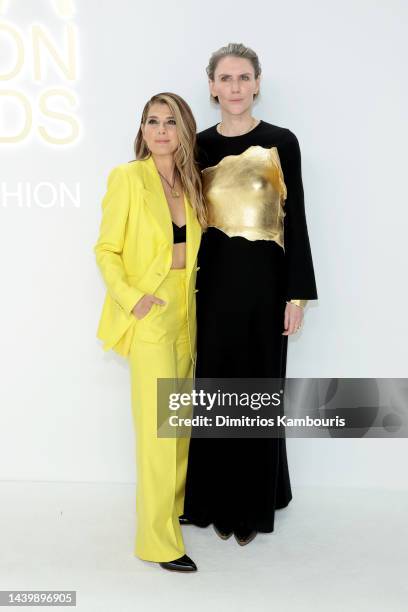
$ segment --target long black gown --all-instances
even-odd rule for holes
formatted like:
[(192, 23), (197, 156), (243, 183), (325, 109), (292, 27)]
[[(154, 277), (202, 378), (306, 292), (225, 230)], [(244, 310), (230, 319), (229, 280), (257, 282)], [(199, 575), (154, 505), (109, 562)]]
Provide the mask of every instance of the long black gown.
[[(292, 299), (317, 300), (317, 292), (305, 214), (300, 151), (297, 137), (289, 130), (262, 121), (245, 135), (231, 137), (221, 136), (214, 125), (197, 135), (198, 162), (201, 170), (217, 165), (226, 156), (239, 155), (252, 146), (277, 147), (287, 190), (284, 224), (285, 250), (275, 240), (250, 240), (241, 236), (231, 237), (216, 227), (209, 227), (203, 236), (198, 258), (197, 289), (197, 378), (285, 378), (288, 336), (282, 336), (286, 302)], [(189, 459), (186, 482), (184, 513), (194, 524), (204, 527), (214, 522), (221, 526), (232, 528), (241, 526), (263, 532), (273, 532), (275, 509), (287, 507), (292, 497), (287, 459), (285, 438), (195, 438), (190, 439)]]

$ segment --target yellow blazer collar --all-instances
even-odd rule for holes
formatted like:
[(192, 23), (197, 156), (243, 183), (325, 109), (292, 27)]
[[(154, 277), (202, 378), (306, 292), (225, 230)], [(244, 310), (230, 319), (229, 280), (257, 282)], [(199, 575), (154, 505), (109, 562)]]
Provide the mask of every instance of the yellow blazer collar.
[[(170, 210), (160, 177), (156, 165), (152, 156), (149, 156), (146, 160), (140, 160), (143, 164), (144, 186), (147, 193), (146, 204), (153, 215), (163, 234), (169, 244), (173, 245), (173, 233), (172, 220)], [(189, 273), (195, 261), (200, 243), (201, 235), (201, 227), (187, 195), (184, 192), (184, 204), (185, 208), (187, 232), (186, 259), (186, 267)]]

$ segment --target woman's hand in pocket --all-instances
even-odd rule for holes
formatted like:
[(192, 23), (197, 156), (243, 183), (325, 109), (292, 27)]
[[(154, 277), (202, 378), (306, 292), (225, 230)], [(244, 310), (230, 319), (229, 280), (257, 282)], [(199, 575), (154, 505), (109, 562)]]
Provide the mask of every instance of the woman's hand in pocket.
[(148, 313), (154, 304), (162, 305), (166, 305), (166, 302), (152, 294), (145, 294), (136, 304), (132, 310), (132, 312), (137, 319), (143, 319)]

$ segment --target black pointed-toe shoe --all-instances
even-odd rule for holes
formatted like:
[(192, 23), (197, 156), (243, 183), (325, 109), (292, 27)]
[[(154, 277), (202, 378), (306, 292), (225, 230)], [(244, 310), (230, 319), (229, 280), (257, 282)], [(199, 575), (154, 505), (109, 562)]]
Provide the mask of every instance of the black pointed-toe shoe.
[(192, 524), (190, 520), (183, 514), (184, 515), (179, 516), (179, 522), (181, 525)]
[(172, 571), (186, 572), (190, 572), (197, 571), (197, 567), (193, 560), (185, 554), (181, 557), (175, 560), (166, 562), (161, 562), (159, 563), (162, 568)]
[(230, 538), (233, 532), (233, 530), (224, 526), (218, 525), (220, 524), (213, 523), (213, 527), (215, 531), (220, 538), (224, 540), (226, 540)]
[(234, 531), (234, 535), (236, 540), (239, 545), (243, 546), (247, 544), (253, 540), (256, 536), (257, 535), (257, 531), (241, 527), (240, 528), (236, 528)]

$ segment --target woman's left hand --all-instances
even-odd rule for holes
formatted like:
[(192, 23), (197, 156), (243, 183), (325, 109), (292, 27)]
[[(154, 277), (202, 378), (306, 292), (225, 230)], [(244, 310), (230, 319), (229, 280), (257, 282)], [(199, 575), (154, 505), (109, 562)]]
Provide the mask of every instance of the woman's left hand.
[(285, 331), (281, 335), (290, 335), (295, 333), (303, 326), (304, 308), (295, 304), (288, 302), (286, 305), (284, 317), (284, 327)]

